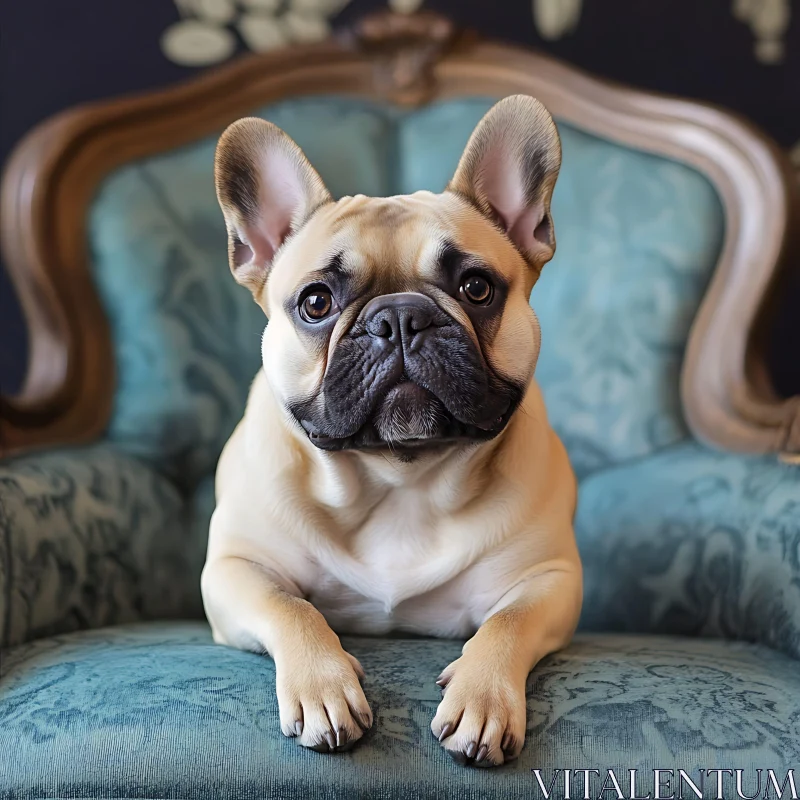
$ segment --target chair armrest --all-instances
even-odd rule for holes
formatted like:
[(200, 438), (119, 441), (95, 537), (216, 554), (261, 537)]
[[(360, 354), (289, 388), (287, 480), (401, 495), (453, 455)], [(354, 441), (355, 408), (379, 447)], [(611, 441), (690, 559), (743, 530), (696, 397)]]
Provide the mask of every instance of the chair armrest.
[(194, 539), (191, 507), (167, 479), (106, 443), (79, 449), (50, 451), (0, 462), (0, 645), (14, 645), (30, 639), (79, 628), (99, 626), (162, 616), (179, 616), (199, 610), (199, 574), (203, 553), (202, 545), (191, 547), (187, 539)]
[(800, 469), (778, 463), (774, 457), (743, 457), (712, 451), (693, 441), (684, 443), (641, 460), (597, 473), (582, 481), (575, 526), (585, 570), (585, 601), (581, 625), (583, 629), (691, 634), (757, 641), (800, 658)]

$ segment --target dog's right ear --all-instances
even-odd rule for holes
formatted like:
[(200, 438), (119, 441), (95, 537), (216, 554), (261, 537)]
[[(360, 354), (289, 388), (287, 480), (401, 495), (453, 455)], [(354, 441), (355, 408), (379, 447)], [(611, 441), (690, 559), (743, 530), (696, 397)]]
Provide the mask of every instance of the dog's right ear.
[(294, 141), (275, 125), (259, 118), (244, 118), (230, 125), (222, 135), (217, 146), (215, 160), (215, 180), (217, 197), (224, 215), (229, 236), (229, 256), (230, 268), (237, 282), (248, 287), (255, 294), (262, 288), (267, 278), (276, 254), (289, 235), (297, 231), (315, 210), (332, 199), (322, 180)]

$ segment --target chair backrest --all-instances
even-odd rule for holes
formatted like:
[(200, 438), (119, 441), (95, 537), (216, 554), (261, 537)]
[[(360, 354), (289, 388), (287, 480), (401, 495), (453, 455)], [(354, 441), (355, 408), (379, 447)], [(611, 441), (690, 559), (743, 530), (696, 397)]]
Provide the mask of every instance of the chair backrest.
[[(686, 436), (689, 428), (711, 443), (747, 451), (800, 449), (800, 440), (792, 438), (795, 405), (773, 399), (762, 369), (745, 370), (748, 341), (771, 279), (791, 253), (786, 229), (795, 210), (790, 172), (765, 139), (744, 124), (707, 107), (609, 86), (528, 51), (472, 42), (446, 47), (452, 29), (435, 17), (436, 28), (394, 18), (364, 27), (356, 50), (332, 43), (244, 61), (185, 88), (73, 112), (44, 127), (13, 162), (6, 182), (23, 179), (22, 155), (36, 145), (49, 153), (37, 177), (47, 197), (14, 217), (34, 246), (32, 252), (7, 252), (24, 284), (36, 271), (52, 285), (54, 301), (36, 304), (51, 329), (35, 338), (29, 393), (62, 408), (46, 425), (25, 426), (23, 403), (9, 432), (20, 441), (75, 441), (106, 431), (109, 438), (191, 484), (209, 472), (243, 409), (247, 389), (258, 366), (263, 314), (227, 272), (223, 221), (213, 193), (214, 141), (225, 124), (242, 115), (258, 114), (279, 124), (299, 143), (336, 196), (357, 193), (380, 195), (443, 189), (474, 126), (495, 100), (517, 91), (536, 95), (551, 109), (559, 124), (565, 156), (552, 207), (559, 247), (530, 298), (543, 326), (543, 350), (537, 371), (553, 424), (563, 437), (579, 475), (654, 451)], [(44, 214), (58, 239), (44, 241)]]

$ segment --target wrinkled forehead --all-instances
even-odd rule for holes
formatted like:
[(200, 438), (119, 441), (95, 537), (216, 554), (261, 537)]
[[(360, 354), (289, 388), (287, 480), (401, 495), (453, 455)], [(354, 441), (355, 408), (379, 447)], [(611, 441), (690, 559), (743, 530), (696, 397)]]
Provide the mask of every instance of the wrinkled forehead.
[(371, 198), (360, 195), (344, 198), (319, 210), (281, 254), (270, 281), (278, 297), (285, 297), (310, 280), (324, 281), (326, 271), (346, 270), (383, 292), (412, 290), (421, 283), (436, 282), (440, 277), (443, 258), (463, 256), (498, 272), (510, 283), (525, 269), (524, 261), (505, 236), (469, 203), (456, 195), (419, 192), (414, 194), (387, 198)]

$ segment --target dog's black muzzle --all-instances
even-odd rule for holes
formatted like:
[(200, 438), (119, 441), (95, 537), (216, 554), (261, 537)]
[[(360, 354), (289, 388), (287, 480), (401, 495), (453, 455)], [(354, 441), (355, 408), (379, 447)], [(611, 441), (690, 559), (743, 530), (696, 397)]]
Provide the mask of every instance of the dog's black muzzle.
[[(326, 449), (386, 447), (389, 443), (379, 435), (375, 427), (375, 417), (389, 392), (409, 381), (429, 394), (428, 414), (435, 415), (436, 428), (420, 439), (397, 442), (402, 447), (439, 445), (466, 439), (482, 440), (494, 437), (505, 425), (522, 397), (522, 388), (496, 377), (467, 329), (443, 310), (429, 297), (421, 293), (408, 292), (378, 296), (369, 301), (335, 348), (318, 395), (293, 403), (291, 411), (317, 446)], [(394, 392), (391, 398), (408, 396), (419, 406), (420, 392)]]

